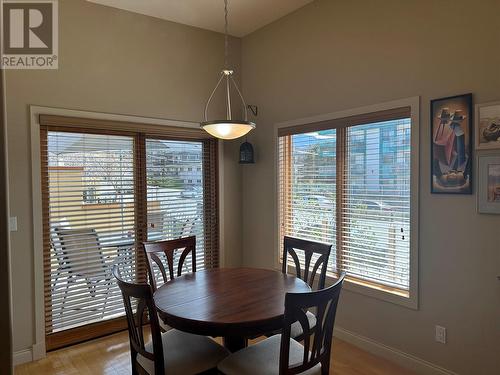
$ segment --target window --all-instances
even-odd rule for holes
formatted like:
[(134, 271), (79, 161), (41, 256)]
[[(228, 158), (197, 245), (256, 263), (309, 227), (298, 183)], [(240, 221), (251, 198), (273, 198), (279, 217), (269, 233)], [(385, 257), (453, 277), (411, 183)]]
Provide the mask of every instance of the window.
[[(185, 139), (180, 138), (183, 133), (170, 137), (157, 134), (141, 133), (128, 131), (113, 131), (79, 127), (70, 122), (71, 127), (64, 126), (69, 120), (65, 118), (47, 120), (41, 115), (42, 194), (44, 233), (44, 260), (46, 335), (47, 348), (52, 349), (125, 328), (124, 313), (121, 295), (112, 275), (112, 267), (118, 264), (123, 276), (145, 282), (145, 262), (140, 245), (141, 241), (168, 239), (194, 235), (197, 239), (197, 269), (218, 267), (217, 144), (215, 140), (203, 138), (203, 134), (186, 134)], [(180, 166), (187, 163), (199, 169), (195, 174), (197, 183), (185, 184)]]
[(292, 127), (278, 128), (279, 230), (279, 244), (285, 235), (325, 242), (333, 244), (328, 270), (332, 276), (341, 271), (347, 272), (348, 280), (357, 284), (389, 292), (406, 298), (410, 297), (411, 242), (412, 186), (411, 111), (410, 106), (391, 110)]

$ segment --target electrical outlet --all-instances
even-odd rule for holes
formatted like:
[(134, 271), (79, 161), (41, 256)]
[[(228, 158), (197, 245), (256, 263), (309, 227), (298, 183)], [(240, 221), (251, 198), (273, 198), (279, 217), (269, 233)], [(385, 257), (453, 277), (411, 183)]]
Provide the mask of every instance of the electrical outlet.
[(441, 326), (436, 325), (435, 328), (435, 341), (444, 344), (446, 344), (446, 328)]

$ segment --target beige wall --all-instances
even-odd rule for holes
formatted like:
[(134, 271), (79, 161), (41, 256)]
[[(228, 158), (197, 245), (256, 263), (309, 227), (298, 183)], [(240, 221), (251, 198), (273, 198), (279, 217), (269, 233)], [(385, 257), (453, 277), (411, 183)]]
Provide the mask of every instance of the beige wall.
[[(318, 0), (243, 39), (243, 88), (247, 102), (259, 105), (258, 128), (250, 137), (256, 149), (258, 163), (243, 170), (243, 261), (248, 266), (270, 267), (273, 263), (273, 223), (275, 199), (273, 195), (275, 146), (272, 126), (278, 122), (421, 95), (420, 152), (420, 309), (416, 311), (347, 291), (343, 293), (337, 325), (351, 331), (462, 374), (494, 374), (500, 366), (500, 283), (495, 277), (500, 274), (500, 251), (498, 235), (500, 216), (477, 215), (475, 196), (430, 195), (429, 99), (472, 92), (476, 103), (500, 100), (500, 1), (440, 0), (354, 0), (350, 1)], [(434, 343), (434, 324), (444, 325), (448, 330), (448, 344)]]
[[(14, 332), (14, 351), (29, 349), (34, 344), (33, 267), (33, 253), (29, 108), (29, 104), (102, 112), (196, 121), (201, 120), (204, 104), (217, 79), (217, 75), (223, 64), (223, 35), (98, 5), (79, 0), (59, 1), (60, 69), (53, 71), (8, 71), (6, 75), (7, 83), (7, 114), (10, 169), (11, 215), (18, 217), (19, 231), (12, 233), (12, 273)], [(241, 180), (237, 156), (238, 142), (224, 144), (223, 168), (224, 172), (224, 213), (227, 218), (223, 243), (226, 264), (237, 265), (241, 262), (240, 186)], [(231, 58), (238, 72), (240, 60), (240, 40), (231, 38)]]
[[(259, 105), (258, 129), (248, 137), (256, 148), (257, 164), (240, 167), (237, 163), (238, 142), (224, 142), (222, 195), (225, 220), (223, 243), (226, 264), (270, 267), (273, 263), (274, 150), (273, 125), (277, 122), (418, 95), (422, 97), (421, 119), (420, 244), (420, 309), (416, 311), (349, 292), (344, 292), (338, 318), (339, 326), (462, 374), (490, 374), (500, 366), (496, 355), (500, 350), (500, 284), (495, 278), (500, 272), (500, 252), (497, 231), (500, 224), (500, 216), (477, 215), (474, 196), (438, 196), (429, 194), (429, 99), (468, 92), (474, 92), (476, 102), (500, 100), (500, 29), (498, 20), (500, 2), (491, 0), (422, 0), (348, 1), (318, 0), (313, 3), (243, 39), (243, 45), (236, 39), (231, 40), (232, 59), (236, 68), (243, 64), (243, 86), (247, 102)], [(18, 216), (19, 231), (12, 234), (12, 278), (14, 317), (14, 351), (28, 349), (34, 343), (32, 214), (29, 124), (28, 104), (155, 117), (199, 121), (207, 94), (212, 88), (222, 63), (223, 50), (222, 35), (88, 3), (81, 0), (60, 0), (60, 68), (56, 71), (7, 71), (7, 105), (11, 200), (11, 215)], [(448, 343), (444, 345), (433, 342), (434, 324), (448, 327)], [(239, 251), (242, 237), (245, 249)]]

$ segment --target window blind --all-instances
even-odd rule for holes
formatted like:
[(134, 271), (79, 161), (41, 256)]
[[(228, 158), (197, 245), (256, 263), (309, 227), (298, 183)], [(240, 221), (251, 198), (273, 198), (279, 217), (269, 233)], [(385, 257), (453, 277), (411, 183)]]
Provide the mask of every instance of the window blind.
[[(211, 147), (207, 142), (170, 140), (149, 137), (146, 141), (146, 147), (148, 240), (172, 239), (181, 237), (196, 236), (196, 269), (212, 268), (218, 265), (218, 246), (213, 245), (217, 227), (212, 221), (212, 217), (216, 194), (209, 194), (212, 188), (209, 182), (214, 178), (210, 176)], [(185, 264), (186, 271), (191, 272), (191, 258), (187, 257)]]
[[(316, 132), (281, 137), (279, 141), (280, 165), (280, 185), (281, 209), (280, 213), (281, 230), (280, 245), (285, 235), (332, 244), (336, 243), (336, 168), (336, 129)], [(330, 269), (335, 270), (335, 246), (333, 246), (330, 261)], [(303, 257), (303, 252), (299, 251), (297, 256)]]
[(44, 233), (47, 255), (45, 259), (46, 284), (45, 297), (46, 333), (48, 334), (123, 315), (124, 311), (120, 293), (114, 282), (111, 271), (113, 265), (118, 264), (124, 273), (135, 274), (136, 268), (135, 256), (137, 249), (135, 230), (134, 157), (134, 137), (68, 132), (46, 131), (42, 143), (42, 154), (46, 155), (45, 166), (44, 196), (48, 204), (48, 208)]
[(281, 130), (278, 141), (280, 241), (287, 235), (334, 244), (328, 270), (333, 274), (345, 270), (351, 279), (378, 285), (407, 293), (409, 289), (410, 230), (411, 124), (409, 107), (385, 112), (377, 112), (372, 121), (366, 115), (329, 122), (335, 128), (325, 129), (325, 122), (319, 123), (318, 131), (310, 124), (305, 126), (300, 133), (300, 126)]
[(339, 225), (343, 234), (342, 247), (342, 268), (352, 276), (405, 290), (409, 290), (410, 206), (410, 119), (403, 119), (349, 127), (346, 133), (346, 150), (344, 154), (346, 161), (342, 188), (344, 197)]
[(53, 116), (41, 116), (41, 142), (45, 301), (46, 344), (49, 350), (125, 328), (123, 302), (111, 272), (113, 266), (118, 264), (124, 278), (146, 283), (145, 259), (141, 246), (142, 241), (168, 239), (194, 235), (197, 239), (197, 269), (218, 267), (218, 190), (217, 141), (203, 136), (196, 138), (192, 128), (183, 139), (181, 129), (165, 130), (161, 139), (161, 128), (145, 127), (145, 133), (130, 129), (120, 131), (117, 122), (102, 123), (103, 129), (98, 129), (98, 120), (90, 120), (89, 127), (81, 127), (88, 120)]

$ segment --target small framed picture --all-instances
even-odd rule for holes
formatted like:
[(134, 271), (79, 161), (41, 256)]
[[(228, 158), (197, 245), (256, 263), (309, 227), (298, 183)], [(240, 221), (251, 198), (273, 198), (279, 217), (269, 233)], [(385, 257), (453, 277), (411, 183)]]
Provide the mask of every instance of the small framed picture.
[(500, 154), (497, 156), (490, 155), (478, 156), (478, 201), (477, 205), (479, 213), (500, 214)]
[(494, 103), (479, 104), (475, 106), (476, 128), (475, 145), (477, 150), (496, 149), (500, 149), (500, 102), (496, 102)]
[(472, 93), (456, 96), (432, 100), (431, 105), (431, 177), (431, 193), (452, 194), (472, 194), (472, 110)]

